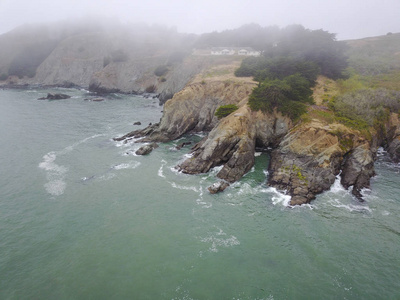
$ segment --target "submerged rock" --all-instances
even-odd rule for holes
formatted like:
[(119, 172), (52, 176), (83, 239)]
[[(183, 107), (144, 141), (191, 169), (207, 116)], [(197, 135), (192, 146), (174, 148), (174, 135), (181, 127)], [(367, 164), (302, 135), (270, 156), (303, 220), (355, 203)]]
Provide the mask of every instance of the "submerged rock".
[(184, 142), (180, 144), (175, 147), (178, 151), (179, 150), (188, 145), (190, 145), (193, 143), (191, 142)]
[(40, 100), (59, 100), (71, 98), (71, 96), (65, 94), (57, 93), (56, 94), (48, 93), (46, 97), (42, 97), (37, 99)]

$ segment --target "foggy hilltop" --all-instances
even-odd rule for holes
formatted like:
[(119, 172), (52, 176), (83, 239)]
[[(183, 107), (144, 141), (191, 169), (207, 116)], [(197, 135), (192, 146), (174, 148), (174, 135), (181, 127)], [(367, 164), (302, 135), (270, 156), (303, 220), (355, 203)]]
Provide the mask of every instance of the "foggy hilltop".
[(256, 24), (247, 24), (236, 29), (207, 33), (201, 35), (180, 33), (174, 28), (157, 25), (147, 25), (143, 23), (131, 24), (123, 24), (114, 19), (97, 20), (90, 19), (77, 22), (59, 22), (46, 24), (24, 25), (0, 36), (0, 82), (9, 86), (17, 85), (30, 85), (76, 87), (83, 87), (98, 92), (111, 92), (136, 93), (153, 92), (159, 94), (163, 102), (185, 86), (188, 80), (208, 65), (213, 63), (209, 56), (212, 47), (245, 47), (258, 51), (269, 51), (287, 39), (296, 41), (297, 32), (303, 31), (315, 34), (323, 32), (334, 41), (336, 36), (320, 30), (309, 30), (300, 25), (293, 25), (282, 28), (275, 26), (262, 27)]

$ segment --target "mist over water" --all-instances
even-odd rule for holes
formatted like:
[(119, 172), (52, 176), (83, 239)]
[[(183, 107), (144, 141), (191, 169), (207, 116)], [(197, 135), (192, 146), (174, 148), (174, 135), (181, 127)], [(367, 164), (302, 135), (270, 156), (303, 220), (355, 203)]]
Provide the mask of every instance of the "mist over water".
[(140, 127), (131, 125), (138, 120), (145, 126), (160, 120), (162, 108), (157, 100), (125, 95), (112, 95), (101, 102), (84, 101), (88, 94), (85, 90), (63, 90), (73, 98), (59, 101), (36, 101), (52, 90), (0, 90), (1, 181), (0, 189), (0, 299), (395, 299), (400, 296), (399, 203), (400, 166), (390, 162), (385, 152), (381, 150), (376, 166), (377, 175), (372, 181), (372, 189), (364, 191), (366, 202), (361, 204), (342, 188), (338, 179), (331, 189), (306, 206), (287, 208), (288, 197), (265, 185), (269, 158), (265, 153), (256, 156), (256, 165), (244, 178), (220, 194), (210, 195), (206, 188), (215, 182), (218, 169), (199, 175), (187, 175), (177, 172), (174, 167), (187, 156), (189, 149), (176, 150), (175, 146), (185, 141), (199, 141), (202, 135), (191, 135), (169, 143), (162, 144), (148, 156), (133, 155), (140, 143), (116, 143), (110, 139)]

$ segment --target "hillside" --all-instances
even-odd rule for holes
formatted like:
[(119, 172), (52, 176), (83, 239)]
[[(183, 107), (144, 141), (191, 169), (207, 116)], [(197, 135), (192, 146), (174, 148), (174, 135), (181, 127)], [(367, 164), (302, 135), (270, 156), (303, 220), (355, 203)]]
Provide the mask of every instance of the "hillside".
[[(350, 189), (356, 198), (363, 202), (362, 188), (369, 187), (371, 177), (375, 175), (374, 164), (378, 147), (385, 147), (396, 162), (400, 159), (400, 94), (395, 91), (376, 89), (365, 90), (365, 75), (356, 72), (352, 62), (346, 72), (352, 75), (347, 78), (334, 80), (324, 76), (318, 76), (313, 91), (314, 104), (308, 104), (306, 113), (294, 121), (276, 110), (270, 111), (254, 111), (248, 106), (252, 88), (263, 86), (251, 80), (251, 77), (235, 77), (234, 73), (238, 62), (225, 65), (215, 64), (198, 75), (181, 91), (166, 103), (161, 121), (142, 130), (138, 130), (116, 139), (121, 140), (136, 138), (143, 138), (138, 142), (164, 142), (178, 138), (187, 133), (205, 130), (209, 132), (206, 137), (192, 148), (191, 156), (176, 167), (183, 172), (190, 174), (204, 173), (216, 166), (223, 166), (217, 175), (219, 182), (209, 188), (210, 192), (215, 193), (223, 190), (246, 174), (254, 164), (255, 148), (262, 149), (272, 148), (270, 165), (265, 167), (269, 170), (268, 184), (292, 196), (290, 205), (298, 205), (310, 202), (320, 193), (330, 189), (340, 173), (342, 186)], [(235, 104), (238, 110), (219, 120), (214, 116), (218, 107)], [(349, 51), (353, 60), (361, 55), (351, 47)], [(383, 73), (368, 76), (378, 82)], [(394, 46), (390, 53), (395, 56), (398, 49)], [(388, 37), (381, 37), (374, 41), (386, 41)], [(390, 77), (395, 68), (391, 68), (386, 74)]]

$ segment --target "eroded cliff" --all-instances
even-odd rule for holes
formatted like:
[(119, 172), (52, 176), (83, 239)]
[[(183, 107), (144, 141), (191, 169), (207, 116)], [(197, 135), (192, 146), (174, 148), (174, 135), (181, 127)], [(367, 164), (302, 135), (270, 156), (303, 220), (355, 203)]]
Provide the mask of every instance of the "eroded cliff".
[[(134, 131), (118, 139), (141, 138), (138, 142), (163, 142), (173, 140), (191, 131), (209, 131), (208, 135), (192, 148), (191, 156), (176, 167), (183, 172), (190, 174), (204, 173), (216, 166), (223, 166), (217, 175), (222, 181), (208, 188), (212, 193), (223, 191), (229, 184), (238, 180), (251, 169), (254, 164), (255, 147), (272, 148), (269, 168), (268, 184), (275, 187), (291, 196), (290, 206), (308, 203), (321, 193), (329, 189), (340, 173), (342, 185), (347, 189), (351, 189), (354, 196), (362, 201), (362, 189), (369, 186), (371, 177), (375, 175), (374, 164), (378, 147), (384, 146), (396, 161), (400, 156), (400, 123), (398, 115), (393, 113), (385, 124), (378, 130), (371, 130), (370, 136), (331, 120), (327, 120), (320, 116), (333, 113), (317, 99), (317, 105), (313, 105), (308, 108), (308, 117), (302, 119), (294, 125), (290, 119), (277, 112), (268, 114), (260, 111), (254, 112), (248, 107), (248, 97), (255, 85), (251, 80), (234, 78), (231, 73), (207, 78), (204, 74), (217, 73), (218, 66), (197, 76), (189, 85), (165, 103), (163, 116), (159, 123), (140, 130)], [(214, 114), (219, 105), (235, 104), (240, 108), (219, 121)], [(235, 67), (231, 64), (230, 69), (225, 66), (230, 71)], [(324, 83), (322, 78), (318, 84)]]

